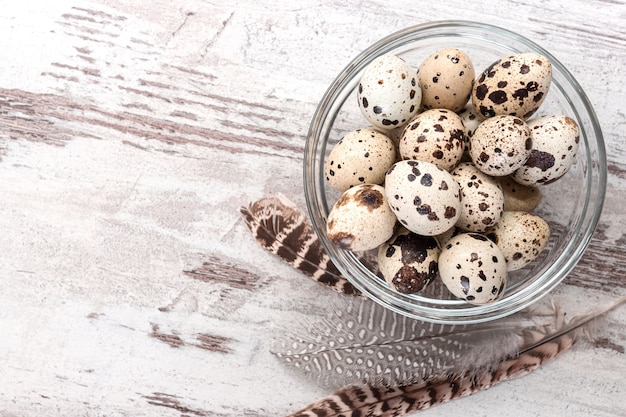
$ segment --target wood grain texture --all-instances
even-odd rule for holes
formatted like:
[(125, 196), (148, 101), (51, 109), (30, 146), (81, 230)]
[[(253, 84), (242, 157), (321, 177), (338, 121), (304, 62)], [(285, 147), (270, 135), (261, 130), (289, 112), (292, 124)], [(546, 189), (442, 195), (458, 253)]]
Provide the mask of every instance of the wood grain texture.
[[(573, 312), (626, 292), (626, 218), (623, 201), (626, 196), (625, 97), (626, 2), (619, 0), (439, 2), (424, 4), (413, 1), (206, 1), (52, 0), (44, 2), (13, 2), (0, 9), (0, 271), (0, 416), (283, 416), (328, 393), (324, 389), (282, 368), (268, 350), (276, 330), (320, 314), (336, 295), (303, 277), (257, 246), (242, 221), (238, 208), (270, 193), (282, 193), (303, 207), (301, 163), (307, 125), (328, 84), (361, 49), (395, 30), (426, 21), (461, 18), (496, 24), (518, 31), (549, 49), (577, 77), (596, 109), (605, 135), (609, 168), (607, 197), (600, 225), (586, 255), (556, 294)], [(555, 362), (517, 381), (508, 382), (477, 395), (420, 413), (425, 416), (481, 414), (511, 417), (535, 415), (626, 416), (626, 312), (621, 308), (610, 319), (607, 338), (593, 346), (579, 346)]]

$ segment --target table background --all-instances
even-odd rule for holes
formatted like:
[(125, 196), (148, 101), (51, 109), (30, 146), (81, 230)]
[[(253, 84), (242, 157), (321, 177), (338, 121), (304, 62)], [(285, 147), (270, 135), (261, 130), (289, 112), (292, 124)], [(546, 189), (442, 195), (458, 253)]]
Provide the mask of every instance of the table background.
[[(526, 35), (552, 52), (580, 81), (597, 111), (607, 142), (609, 177), (607, 200), (599, 228), (585, 257), (557, 293), (558, 300), (571, 309), (586, 308), (626, 293), (625, 211), (626, 187), (626, 25), (626, 2), (619, 0), (498, 1), (317, 1), (81, 0), (3, 1), (0, 14), (0, 416), (279, 416), (295, 410), (329, 392), (281, 366), (268, 350), (276, 329), (321, 312), (336, 295), (297, 273), (256, 245), (241, 220), (238, 208), (267, 194), (282, 193), (303, 207), (301, 163), (307, 124), (328, 84), (360, 50), (389, 33), (414, 24), (441, 19), (467, 19), (500, 25)], [(626, 416), (626, 307), (611, 316), (606, 338), (595, 344), (582, 344), (529, 376), (421, 413), (425, 416)]]

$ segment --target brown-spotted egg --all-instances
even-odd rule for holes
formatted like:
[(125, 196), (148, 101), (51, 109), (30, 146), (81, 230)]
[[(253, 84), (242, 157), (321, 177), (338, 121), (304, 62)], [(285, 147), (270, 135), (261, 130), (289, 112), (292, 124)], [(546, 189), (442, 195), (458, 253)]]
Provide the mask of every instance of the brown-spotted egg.
[(538, 186), (551, 183), (559, 179), (570, 169), (576, 158), (580, 138), (578, 125), (572, 118), (561, 115), (550, 115), (529, 120), (527, 123), (531, 133), (532, 147), (528, 158), (524, 165), (513, 173), (513, 179), (521, 184), (532, 186)]
[(459, 184), (462, 196), (461, 203), (461, 213), (456, 223), (457, 227), (464, 231), (483, 232), (488, 228), (493, 226), (499, 221), (504, 209), (504, 196), (501, 187), (496, 179), (483, 173), (472, 164), (473, 163), (465, 162), (460, 164), (450, 172), (452, 176)]
[(484, 118), (488, 118), (497, 115), (513, 115), (525, 119), (529, 117), (540, 107), (548, 92), (552, 77), (552, 66), (549, 60), (541, 54), (528, 52), (505, 57), (493, 63), (478, 76), (472, 88), (472, 103), (477, 114)]
[(469, 155), (473, 163), (484, 173), (494, 176), (505, 176), (513, 173), (525, 163), (531, 153), (532, 143), (530, 130), (526, 123), (519, 117), (507, 115), (500, 115), (484, 120), (478, 127), (469, 141)]
[(505, 258), (498, 246), (483, 235), (478, 233), (462, 233), (450, 239), (442, 249), (439, 259), (439, 271), (442, 282), (453, 295), (466, 301), (471, 304), (481, 305), (496, 301), (503, 293), (507, 280), (507, 266)]
[(434, 237), (417, 235), (401, 227), (389, 241), (379, 247), (378, 256), (378, 264), (380, 271), (388, 284), (398, 292), (406, 294), (413, 294), (422, 290), (436, 278), (438, 271), (438, 261), (440, 250), (437, 241)]
[(430, 162), (446, 170), (453, 168), (460, 160), (463, 155), (465, 143), (463, 124), (460, 117), (451, 110), (443, 109), (431, 109), (417, 115), (406, 125), (399, 143), (399, 151), (401, 159), (410, 159)]
[(381, 186), (373, 184), (361, 184), (348, 189), (341, 195), (332, 208), (327, 218), (327, 233), (330, 240), (340, 248), (355, 251), (362, 251), (376, 248), (388, 240), (393, 234), (396, 222), (396, 218), (389, 206), (386, 199), (384, 190)]
[(506, 211), (498, 223), (486, 232), (486, 236), (494, 242), (501, 250), (507, 262), (507, 267), (508, 271), (514, 271), (522, 268), (537, 258), (547, 244), (550, 234), (550, 229), (548, 223), (540, 217), (531, 213), (520, 211)]
[(330, 187), (341, 192), (357, 184), (382, 184), (387, 170), (396, 160), (396, 150), (394, 142), (386, 135), (373, 129), (365, 128), (349, 132), (333, 147), (325, 163), (325, 175)]
[(360, 110), (367, 120), (375, 127), (386, 130), (396, 128), (404, 125), (419, 111), (422, 95), (416, 72), (411, 66), (402, 59), (394, 55), (384, 55), (373, 60), (365, 69), (360, 80), (357, 97)]
[(440, 234), (454, 226), (460, 214), (461, 200), (459, 185), (449, 173), (436, 165), (425, 161), (401, 160), (390, 167), (385, 178), (385, 191), (389, 205), (402, 225), (413, 232), (421, 235), (432, 236)]
[(422, 105), (423, 109), (445, 108), (456, 112), (462, 109), (470, 99), (475, 73), (474, 67), (470, 58), (465, 52), (455, 48), (448, 48), (433, 53), (422, 62), (418, 70), (418, 79), (422, 89)]

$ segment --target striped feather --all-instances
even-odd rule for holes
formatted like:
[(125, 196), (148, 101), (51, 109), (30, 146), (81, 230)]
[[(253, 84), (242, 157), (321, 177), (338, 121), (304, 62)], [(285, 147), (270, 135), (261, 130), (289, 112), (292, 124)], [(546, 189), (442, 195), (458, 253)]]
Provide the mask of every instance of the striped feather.
[(256, 240), (262, 247), (278, 256), (298, 270), (318, 282), (340, 293), (351, 295), (360, 295), (359, 291), (341, 275), (324, 250), (305, 214), (292, 202), (282, 195), (278, 195), (274, 197), (266, 197), (252, 203), (247, 207), (241, 207), (240, 211), (247, 226)]

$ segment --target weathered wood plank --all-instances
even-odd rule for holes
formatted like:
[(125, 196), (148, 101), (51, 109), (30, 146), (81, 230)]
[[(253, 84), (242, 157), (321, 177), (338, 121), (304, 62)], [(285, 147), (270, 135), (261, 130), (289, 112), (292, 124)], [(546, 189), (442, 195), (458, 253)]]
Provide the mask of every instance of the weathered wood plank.
[[(269, 193), (282, 192), (303, 207), (301, 168), (304, 141), (309, 121), (328, 84), (359, 51), (388, 33), (416, 23), (459, 17), (502, 25), (528, 36), (554, 53), (576, 76), (596, 108), (605, 135), (609, 166), (609, 187), (601, 224), (585, 256), (555, 294), (573, 314), (626, 291), (626, 248), (623, 201), (626, 191), (626, 163), (623, 65), (626, 61), (625, 2), (618, 0), (532, 2), (487, 0), (470, 6), (459, 0), (427, 5), (401, 0), (391, 2), (327, 1), (222, 2), (154, 0), (148, 3), (116, 0), (17, 2), (0, 10), (0, 234), (0, 415), (271, 416), (288, 414), (328, 391), (281, 367), (269, 351), (278, 330), (321, 315), (336, 296), (257, 247), (241, 220), (238, 208)], [(626, 313), (623, 309), (612, 315), (605, 338), (578, 348), (533, 375), (420, 414), (427, 416), (476, 413), (514, 417), (522, 415), (615, 416), (625, 415), (624, 395)]]

